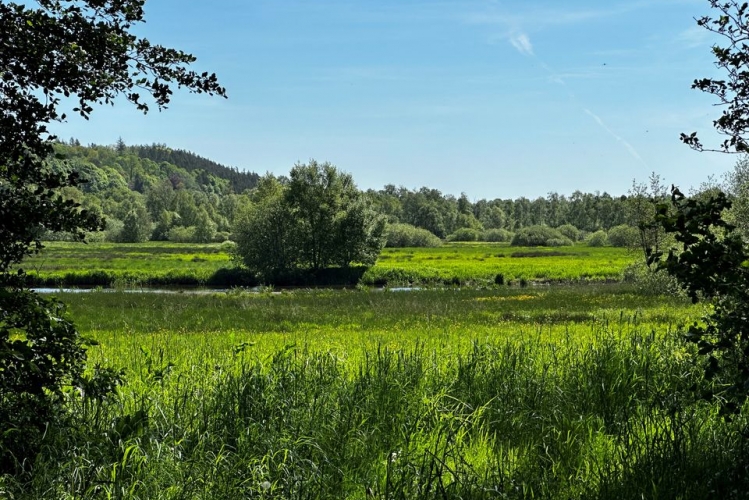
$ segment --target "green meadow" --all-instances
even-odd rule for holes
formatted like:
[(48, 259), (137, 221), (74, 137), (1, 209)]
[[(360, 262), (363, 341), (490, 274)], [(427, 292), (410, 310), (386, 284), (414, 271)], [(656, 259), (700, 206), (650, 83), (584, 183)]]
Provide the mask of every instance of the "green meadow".
[(116, 287), (58, 293), (88, 344), (88, 380), (64, 394), (72, 410), (68, 427), (48, 429), (32, 475), (0, 477), (0, 498), (230, 499), (245, 498), (302, 499), (316, 498), (383, 499), (549, 499), (738, 498), (749, 488), (745, 416), (727, 420), (698, 391), (703, 376), (694, 345), (684, 342), (684, 326), (700, 320), (706, 309), (679, 296), (640, 295), (641, 286), (619, 283), (623, 270), (635, 258), (622, 249), (577, 247), (547, 249), (515, 248), (494, 244), (452, 244), (433, 249), (387, 249), (362, 278), (363, 284), (426, 284), (426, 288), (283, 289), (264, 286), (253, 292), (236, 287), (223, 292), (192, 288), (148, 291), (136, 285), (167, 283), (176, 276), (202, 284), (232, 265), (227, 246), (149, 243), (139, 245), (55, 244), (25, 266), (43, 282), (79, 284), (92, 273), (102, 273)]
[(68, 394), (76, 426), (48, 432), (47, 444), (28, 482), (0, 478), (0, 490), (16, 498), (355, 498), (552, 498), (706, 498), (730, 495), (740, 487), (747, 448), (739, 433), (746, 421), (725, 421), (691, 390), (703, 373), (694, 361), (694, 350), (680, 338), (680, 327), (700, 318), (703, 309), (677, 297), (642, 297), (625, 285), (586, 285), (411, 290), (313, 290), (206, 293), (132, 293), (117, 290), (59, 294), (84, 335), (92, 340), (89, 356), (91, 374), (110, 366), (124, 371), (115, 396), (97, 397), (97, 385)]
[(384, 249), (375, 266), (364, 275), (364, 280), (371, 283), (392, 278), (414, 283), (451, 282), (493, 283), (499, 273), (506, 282), (523, 280), (546, 282), (602, 281), (621, 279), (623, 269), (637, 257), (624, 248), (579, 246), (548, 248), (536, 247), (530, 248), (509, 246), (505, 244), (479, 243), (452, 243), (435, 248)]
[[(436, 248), (385, 249), (374, 266), (366, 270), (359, 281), (362, 285), (480, 285), (493, 284), (499, 273), (506, 283), (524, 281), (557, 282), (594, 281), (619, 281), (624, 268), (637, 257), (622, 248), (577, 246), (556, 248), (523, 248), (491, 243), (452, 243)], [(132, 244), (91, 243), (87, 244), (51, 242), (41, 254), (27, 260), (24, 265), (36, 285), (51, 286), (185, 286), (218, 286), (255, 285), (254, 280), (236, 269), (227, 244), (186, 244), (163, 242)]]
[(24, 261), (23, 269), (40, 285), (92, 286), (137, 285), (197, 285), (209, 283), (212, 276), (224, 268), (233, 267), (229, 253), (219, 244), (178, 244), (166, 242), (150, 242), (133, 244), (117, 243), (94, 243), (48, 242), (41, 253)]

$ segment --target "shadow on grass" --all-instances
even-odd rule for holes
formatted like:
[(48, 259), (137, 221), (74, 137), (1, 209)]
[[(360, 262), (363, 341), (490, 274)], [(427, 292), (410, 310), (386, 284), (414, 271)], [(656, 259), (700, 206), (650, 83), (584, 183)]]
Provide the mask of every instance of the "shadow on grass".
[(215, 288), (252, 287), (264, 284), (279, 286), (296, 286), (300, 287), (321, 286), (354, 286), (360, 282), (362, 277), (368, 268), (363, 266), (343, 268), (332, 268), (317, 270), (301, 270), (280, 274), (264, 283), (248, 270), (240, 268), (221, 268), (205, 278), (191, 273), (169, 273), (157, 276), (137, 273), (117, 273), (102, 271), (71, 272), (61, 276), (41, 276), (33, 274), (27, 275), (26, 284), (31, 287), (122, 287), (126, 288), (149, 287), (196, 287), (203, 286)]

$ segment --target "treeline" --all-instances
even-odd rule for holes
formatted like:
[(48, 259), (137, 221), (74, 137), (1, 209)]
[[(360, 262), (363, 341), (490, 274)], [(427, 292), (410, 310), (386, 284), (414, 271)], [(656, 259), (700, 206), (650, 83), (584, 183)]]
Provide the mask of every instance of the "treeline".
[(480, 230), (501, 229), (513, 232), (525, 227), (540, 225), (555, 227), (570, 224), (582, 231), (593, 232), (627, 223), (628, 196), (612, 196), (607, 193), (583, 193), (577, 190), (570, 197), (550, 192), (547, 197), (540, 197), (532, 200), (522, 197), (515, 199), (501, 199), (470, 201), (466, 194), (457, 197), (442, 194), (439, 190), (426, 188), (414, 190), (388, 185), (380, 191), (367, 191), (379, 211), (387, 216), (393, 222), (407, 223), (428, 230), (440, 238), (446, 238), (462, 228), (468, 228)]
[[(64, 188), (62, 195), (81, 204), (83, 208), (98, 212), (107, 219), (106, 232), (89, 235), (89, 239), (125, 242), (139, 242), (149, 240), (168, 240), (180, 242), (201, 242), (229, 240), (239, 218), (257, 202), (259, 175), (224, 166), (186, 151), (173, 150), (163, 145), (127, 146), (121, 140), (111, 146), (82, 146), (75, 140), (57, 145), (57, 153), (66, 160), (49, 160), (50, 169), (77, 171), (86, 182), (75, 188)], [(465, 241), (510, 241), (524, 228), (563, 228), (562, 235), (549, 233), (554, 243), (581, 240), (599, 232), (596, 242), (605, 241), (599, 233), (626, 225), (636, 227), (654, 203), (666, 198), (666, 190), (656, 175), (648, 184), (634, 185), (627, 195), (613, 196), (607, 193), (585, 193), (577, 191), (568, 196), (556, 193), (534, 199), (521, 198), (471, 201), (465, 193), (458, 197), (425, 187), (415, 190), (389, 185), (380, 190), (367, 190), (362, 197), (375, 212), (385, 216), (389, 224), (386, 234), (389, 246), (429, 246), (439, 244), (442, 240)], [(275, 179), (282, 185), (290, 182), (286, 176)], [(47, 238), (65, 238), (66, 235), (49, 234)]]

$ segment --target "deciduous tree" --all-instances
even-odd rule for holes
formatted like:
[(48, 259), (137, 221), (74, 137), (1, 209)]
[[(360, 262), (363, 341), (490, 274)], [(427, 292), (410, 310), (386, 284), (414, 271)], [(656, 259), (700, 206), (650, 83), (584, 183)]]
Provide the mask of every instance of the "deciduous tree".
[(285, 193), (285, 199), (300, 227), (299, 239), (303, 256), (302, 261), (315, 271), (327, 267), (331, 264), (346, 265), (354, 261), (372, 265), (384, 243), (383, 237), (384, 223), (368, 205), (354, 183), (351, 175), (340, 171), (328, 162), (322, 163), (312, 160), (307, 164), (297, 164), (291, 170), (289, 183)]
[[(663, 203), (658, 208), (658, 217), (664, 229), (675, 236), (682, 248), (670, 250), (665, 260), (661, 260), (662, 252), (653, 251), (649, 262), (657, 262), (681, 283), (693, 301), (705, 300), (711, 303), (712, 309), (703, 319), (703, 323), (695, 323), (688, 329), (687, 338), (697, 344), (705, 369), (707, 384), (703, 385), (703, 395), (720, 403), (721, 409), (730, 414), (745, 408), (749, 394), (749, 331), (746, 326), (749, 315), (749, 256), (746, 245), (734, 226), (725, 220), (725, 212), (731, 208), (731, 201), (721, 192), (713, 192), (706, 196), (687, 198), (676, 188), (672, 188), (671, 204)], [(703, 79), (695, 81), (693, 87), (716, 96), (723, 109), (722, 115), (713, 123), (718, 133), (728, 136), (716, 151), (741, 153), (749, 151), (749, 103), (746, 98), (749, 93), (749, 44), (749, 4), (728, 0), (710, 0), (710, 6), (718, 11), (717, 17), (705, 16), (697, 20), (699, 25), (723, 37), (728, 45), (712, 47), (717, 66), (726, 72), (725, 79)], [(695, 149), (706, 151), (696, 134), (682, 134), (682, 140)]]
[(716, 44), (712, 48), (716, 66), (724, 72), (724, 78), (706, 78), (696, 79), (691, 87), (700, 90), (716, 97), (717, 103), (723, 110), (721, 116), (712, 122), (718, 133), (727, 137), (717, 148), (705, 148), (695, 132), (681, 134), (681, 140), (692, 148), (701, 151), (716, 151), (732, 153), (742, 153), (749, 152), (749, 105), (746, 100), (749, 93), (749, 80), (746, 75), (749, 70), (749, 47), (747, 43), (749, 36), (749, 3), (732, 0), (709, 0), (710, 6), (717, 11), (717, 15), (700, 17), (696, 20), (698, 25), (720, 36), (725, 45)]
[(273, 281), (290, 272), (305, 269), (314, 272), (333, 266), (347, 267), (352, 263), (370, 265), (374, 263), (384, 244), (385, 217), (376, 213), (370, 206), (369, 202), (357, 188), (349, 174), (341, 172), (333, 165), (312, 160), (309, 164), (299, 164), (293, 167), (287, 184), (282, 184), (271, 176), (262, 177), (253, 196), (254, 204), (238, 221), (234, 232), (237, 243), (237, 256), (248, 269), (267, 281)]
[(188, 66), (196, 60), (190, 54), (156, 45), (132, 32), (143, 19), (143, 0), (38, 0), (35, 4), (0, 1), (0, 430), (0, 474), (32, 457), (42, 430), (60, 412), (60, 388), (80, 376), (85, 358), (79, 335), (63, 313), (61, 304), (23, 290), (23, 271), (18, 267), (25, 257), (41, 249), (40, 236), (46, 231), (66, 231), (82, 239), (86, 231), (102, 227), (101, 219), (58, 194), (61, 188), (80, 184), (77, 172), (63, 173), (50, 168), (44, 163), (53, 153), (53, 136), (49, 133), (48, 124), (65, 120), (63, 105), (68, 97), (76, 103), (72, 111), (87, 119), (96, 104), (112, 104), (119, 95), (145, 113), (151, 106), (161, 110), (169, 104), (174, 87), (183, 87), (195, 92), (226, 95), (214, 74), (192, 72)]

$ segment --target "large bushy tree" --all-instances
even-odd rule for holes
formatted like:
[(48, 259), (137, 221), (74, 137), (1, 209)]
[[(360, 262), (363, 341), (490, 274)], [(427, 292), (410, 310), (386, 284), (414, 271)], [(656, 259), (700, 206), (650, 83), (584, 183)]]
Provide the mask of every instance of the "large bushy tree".
[(299, 269), (305, 269), (314, 272), (333, 266), (347, 267), (352, 263), (370, 265), (375, 262), (384, 244), (385, 217), (376, 213), (362, 192), (358, 190), (350, 175), (342, 172), (329, 163), (320, 163), (312, 160), (307, 164), (299, 164), (292, 167), (287, 184), (282, 184), (268, 175), (260, 180), (253, 205), (234, 227), (234, 236), (237, 242), (237, 255), (246, 267), (266, 281), (273, 281), (280, 276)]
[(283, 186), (270, 176), (260, 178), (254, 203), (242, 210), (235, 223), (234, 238), (237, 245), (235, 254), (237, 259), (251, 271), (267, 282), (274, 282), (297, 267), (300, 257), (299, 242), (299, 224), (288, 205), (284, 200)]
[(318, 270), (334, 264), (344, 266), (354, 262), (373, 265), (383, 245), (384, 218), (375, 214), (356, 186), (350, 174), (342, 172), (328, 162), (322, 163), (312, 160), (307, 164), (297, 164), (291, 170), (285, 199), (300, 227), (299, 242), (301, 246), (302, 261), (313, 270)]
[(119, 95), (145, 113), (151, 106), (161, 110), (168, 105), (174, 88), (184, 87), (192, 91), (225, 95), (214, 74), (200, 74), (188, 69), (195, 59), (191, 54), (153, 44), (132, 32), (143, 19), (143, 0), (38, 0), (33, 4), (0, 1), (0, 430), (0, 472), (18, 467), (32, 457), (43, 429), (59, 414), (61, 389), (81, 374), (85, 357), (79, 335), (63, 313), (63, 305), (23, 289), (22, 259), (41, 248), (40, 236), (47, 231), (67, 231), (82, 240), (85, 231), (100, 229), (103, 221), (59, 193), (61, 188), (79, 185), (80, 179), (76, 172), (65, 173), (48, 167), (47, 161), (53, 154), (53, 138), (48, 129), (49, 124), (66, 120), (63, 105), (68, 97), (75, 103), (72, 111), (87, 119), (96, 104), (111, 104)]

